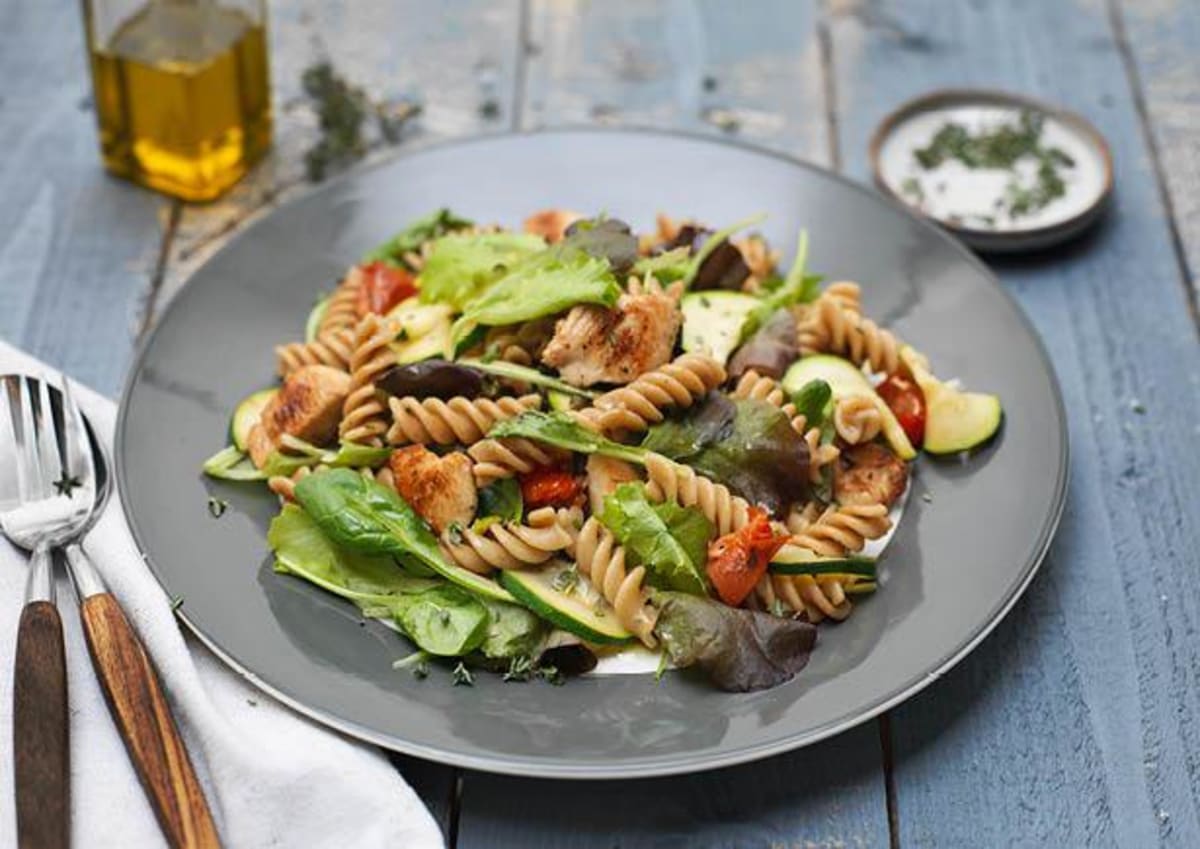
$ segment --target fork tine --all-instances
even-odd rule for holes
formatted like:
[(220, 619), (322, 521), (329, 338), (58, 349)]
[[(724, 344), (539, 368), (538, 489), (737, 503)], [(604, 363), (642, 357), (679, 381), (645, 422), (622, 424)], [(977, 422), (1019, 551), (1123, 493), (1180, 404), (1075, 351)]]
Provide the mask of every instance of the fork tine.
[(18, 389), (17, 385), (18, 377), (6, 375), (0, 378), (0, 403), (5, 409), (5, 415), (0, 415), (0, 490), (0, 501), (8, 505), (19, 504), (24, 500), (19, 466), (17, 444), (16, 403)]
[(73, 397), (70, 380), (63, 373), (61, 377), (64, 450), (64, 476), (68, 475), (79, 481), (86, 487), (92, 484), (92, 464), (91, 445), (83, 425), (82, 415)]
[[(16, 405), (13, 422), (17, 446), (21, 493), (22, 501), (30, 501), (43, 497), (43, 486), (37, 456), (36, 438), (33, 421), (31, 397), (27, 380), (17, 379)], [(10, 390), (10, 405), (13, 399)]]
[(59, 450), (59, 437), (57, 424), (51, 405), (48, 381), (30, 378), (28, 382), (36, 393), (34, 407), (34, 416), (37, 438), (39, 469), (42, 480), (43, 494), (48, 497), (58, 494), (55, 483), (64, 479)]

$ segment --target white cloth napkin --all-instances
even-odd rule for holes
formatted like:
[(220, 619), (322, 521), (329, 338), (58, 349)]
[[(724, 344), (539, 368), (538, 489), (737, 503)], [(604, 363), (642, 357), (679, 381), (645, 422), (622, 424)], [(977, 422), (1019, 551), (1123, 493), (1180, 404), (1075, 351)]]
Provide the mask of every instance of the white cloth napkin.
[[(165, 594), (141, 561), (115, 496), (84, 545), (141, 637), (157, 668), (213, 811), (224, 844), (235, 849), (266, 847), (389, 847), (399, 849), (443, 846), (440, 830), (419, 799), (381, 752), (314, 724), (249, 685), (194, 639), (182, 635)], [(69, 688), (73, 844), (82, 847), (154, 847), (166, 845), (108, 712), (88, 658), (72, 587), (60, 576), (57, 599), (64, 624)], [(0, 847), (16, 846), (11, 745), (13, 652), (26, 575), (26, 556), (6, 541), (0, 542), (0, 753)], [(80, 387), (75, 396), (99, 435), (111, 443), (116, 405), (95, 393)], [(46, 367), (0, 340), (0, 373), (50, 374)]]

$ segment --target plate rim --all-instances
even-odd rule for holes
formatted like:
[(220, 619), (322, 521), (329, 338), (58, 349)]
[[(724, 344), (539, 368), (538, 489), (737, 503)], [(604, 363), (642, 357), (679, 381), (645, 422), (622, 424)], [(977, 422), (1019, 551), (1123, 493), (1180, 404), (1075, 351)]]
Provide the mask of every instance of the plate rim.
[(126, 499), (127, 477), (124, 447), (132, 393), (145, 366), (145, 360), (169, 314), (185, 301), (193, 278), (210, 263), (253, 234), (258, 222), (318, 194), (335, 192), (338, 187), (411, 156), (433, 149), (464, 146), (535, 136), (572, 135), (628, 135), (671, 138), (734, 149), (766, 157), (809, 171), (894, 209), (943, 242), (984, 277), (1009, 305), (1029, 336), (1050, 380), (1061, 451), (1054, 487), (1052, 508), (1041, 528), (1032, 553), (1017, 581), (969, 637), (924, 673), (881, 698), (804, 733), (780, 736), (724, 753), (700, 751), (608, 765), (601, 763), (573, 764), (559, 760), (505, 755), (481, 755), (452, 752), (382, 733), (304, 703), (264, 680), (221, 648), (180, 608), (174, 613), (190, 632), (226, 665), (252, 685), (306, 717), (336, 731), (386, 749), (448, 766), (512, 776), (584, 780), (614, 780), (678, 775), (736, 766), (803, 748), (859, 726), (912, 697), (949, 672), (991, 634), (1022, 597), (1045, 560), (1064, 513), (1068, 491), (1071, 447), (1065, 404), (1058, 376), (1043, 340), (1019, 303), (981, 259), (943, 227), (916, 212), (892, 195), (788, 153), (759, 145), (688, 130), (642, 126), (605, 127), (570, 125), (559, 127), (475, 134), (459, 138), (419, 141), (380, 159), (349, 170), (250, 218), (245, 227), (189, 273), (177, 293), (164, 307), (157, 321), (139, 345), (122, 387), (114, 433), (113, 455), (118, 498), (135, 545), (158, 585), (166, 591), (158, 566), (144, 544), (137, 520)]
[[(1034, 97), (998, 88), (974, 87), (949, 87), (936, 89), (908, 99), (885, 115), (873, 131), (868, 144), (868, 159), (874, 184), (878, 190), (917, 216), (951, 232), (978, 249), (1000, 253), (1012, 253), (1045, 248), (1078, 234), (1107, 210), (1114, 192), (1114, 164), (1110, 146), (1098, 128), (1080, 113)], [(1005, 231), (985, 230), (923, 213), (894, 191), (884, 178), (881, 158), (882, 146), (901, 123), (924, 111), (971, 102), (1034, 109), (1061, 121), (1087, 138), (1101, 157), (1104, 169), (1103, 187), (1098, 197), (1082, 211), (1065, 220), (1030, 228)]]

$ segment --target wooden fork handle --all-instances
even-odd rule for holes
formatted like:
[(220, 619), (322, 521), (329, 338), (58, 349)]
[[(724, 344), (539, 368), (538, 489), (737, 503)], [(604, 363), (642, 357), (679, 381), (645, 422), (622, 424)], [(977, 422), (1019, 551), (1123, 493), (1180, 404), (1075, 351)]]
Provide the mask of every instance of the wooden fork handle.
[(212, 815), (150, 659), (112, 593), (104, 592), (84, 598), (81, 607), (83, 628), (98, 677), (118, 729), (169, 844), (178, 849), (208, 849), (221, 846)]
[(66, 669), (61, 619), (55, 605), (45, 599), (28, 602), (22, 611), (17, 638), (14, 674), (13, 750), (18, 842), (21, 849), (66, 849), (69, 843), (70, 803), (68, 711)]

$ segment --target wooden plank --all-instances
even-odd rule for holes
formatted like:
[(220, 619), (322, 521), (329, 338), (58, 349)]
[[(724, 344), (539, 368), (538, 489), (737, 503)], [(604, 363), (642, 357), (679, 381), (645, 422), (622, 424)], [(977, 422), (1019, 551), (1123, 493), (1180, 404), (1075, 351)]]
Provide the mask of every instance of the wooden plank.
[(519, 779), (471, 773), (465, 774), (457, 849), (505, 847), (565, 849), (664, 847), (814, 847), (844, 847), (848, 849), (887, 846), (888, 835), (877, 732), (873, 723), (810, 748), (741, 767), (677, 777), (620, 782), (574, 782)]
[[(328, 57), (337, 72), (378, 101), (414, 100), (422, 105), (421, 115), (405, 129), (402, 140), (417, 142), (511, 128), (515, 71), (519, 53), (520, 1), (452, 0), (433, 8), (420, 0), (339, 3), (317, 0), (272, 5), (269, 31), (275, 116), (274, 150), (261, 165), (225, 197), (211, 204), (185, 206), (173, 244), (162, 290), (156, 300), (156, 314), (198, 266), (255, 215), (265, 214), (281, 202), (312, 187), (305, 176), (304, 155), (320, 137), (316, 117), (300, 86), (303, 70)], [(371, 150), (365, 162), (375, 161), (394, 153), (372, 124), (366, 128)]]
[(1119, 0), (1110, 0), (1116, 27), (1133, 74), (1139, 84), (1159, 167), (1159, 177), (1166, 191), (1180, 250), (1185, 257), (1194, 313), (1200, 293), (1200, 150), (1196, 143), (1196, 133), (1200, 123), (1200, 52), (1200, 4), (1176, 0)]
[(522, 128), (587, 124), (613, 124), (661, 127), (729, 135), (824, 163), (828, 161), (819, 39), (815, 24), (814, 1), (774, 0), (748, 5), (711, 0), (695, 3), (668, 0), (604, 2), (561, 2), (557, 0), (531, 0), (528, 82), (520, 119)]
[(1200, 585), (1190, 564), (1200, 543), (1200, 462), (1194, 449), (1200, 410), (1196, 333), (1185, 308), (1180, 273), (1131, 92), (1105, 8), (1099, 3), (1034, 2), (947, 4), (929, 0), (872, 4), (834, 3), (831, 30), (843, 155), (853, 176), (867, 179), (866, 144), (876, 123), (903, 99), (941, 85), (1001, 85), (1065, 104), (1094, 120), (1114, 147), (1117, 186), (1114, 209), (1099, 230), (1072, 246), (994, 265), (1039, 328), (1058, 372), (1068, 407), (1074, 456), (1069, 506), (1044, 572), (1008, 619), (980, 649), (926, 693), (892, 713), (899, 836), (901, 846), (1026, 845), (1200, 846), (1200, 726), (1200, 646), (1192, 637), (1200, 620)]
[[(563, 3), (534, 1), (531, 7), (529, 61), (522, 127), (588, 123), (672, 127), (714, 133), (724, 132), (704, 110), (718, 107), (740, 122), (735, 137), (827, 162), (827, 137), (813, 3), (757, 3), (749, 15), (743, 7), (725, 3)], [(461, 847), (815, 846), (880, 846), (889, 840), (878, 729), (873, 723), (814, 748), (754, 765), (684, 777), (625, 782), (577, 783), (530, 780), (464, 773), (457, 846)]]
[(0, 77), (6, 81), (0, 93), (0, 138), (5, 142), (0, 164), (0, 335), (100, 390), (113, 394), (119, 387), (131, 355), (143, 297), (155, 270), (162, 237), (159, 220), (167, 204), (156, 196), (106, 176), (100, 162), (79, 6), (70, 0), (8, 3), (0, 14)]

